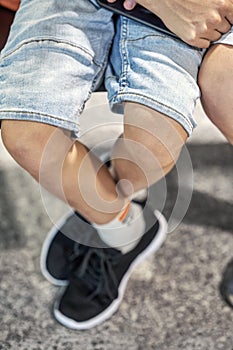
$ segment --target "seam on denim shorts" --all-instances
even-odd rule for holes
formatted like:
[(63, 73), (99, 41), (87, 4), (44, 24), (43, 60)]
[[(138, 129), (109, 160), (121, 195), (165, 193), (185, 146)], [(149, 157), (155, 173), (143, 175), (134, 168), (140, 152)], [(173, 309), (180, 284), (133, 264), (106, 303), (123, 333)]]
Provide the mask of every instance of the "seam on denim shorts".
[(15, 49), (8, 50), (5, 52), (3, 48), (3, 51), (1, 53), (1, 59), (7, 58), (12, 54), (16, 52), (26, 45), (28, 45), (34, 43), (47, 43), (45, 42), (51, 43), (58, 44), (74, 48), (74, 49), (78, 49), (82, 51), (86, 54), (92, 59), (93, 63), (97, 65), (98, 66), (100, 66), (101, 65), (97, 62), (95, 60), (94, 54), (93, 54), (85, 48), (82, 46), (77, 45), (72, 42), (71, 42), (64, 40), (60, 40), (56, 38), (50, 37), (44, 38), (46, 37), (38, 37), (36, 38), (32, 38), (29, 40), (25, 40), (23, 41), (14, 48)]
[[(13, 109), (9, 110), (5, 109), (7, 110), (1, 110), (0, 113), (0, 117), (1, 121), (6, 119), (13, 120), (17, 120), (32, 121), (53, 125), (53, 126), (69, 130), (73, 132), (78, 133), (80, 132), (80, 124), (73, 121), (65, 120), (56, 116), (43, 113), (30, 111), (16, 110)], [(9, 114), (5, 117), (1, 117), (1, 114), (5, 114), (7, 113)], [(54, 120), (58, 121), (58, 123), (52, 122)]]
[(119, 50), (120, 52), (122, 62), (121, 73), (119, 80), (119, 91), (123, 91), (128, 85), (128, 71), (129, 63), (127, 47), (128, 27), (128, 19), (124, 17), (121, 16), (120, 20), (122, 21), (121, 27), (120, 40)]
[[(175, 109), (159, 101), (139, 93), (131, 92), (127, 91), (129, 92), (121, 92), (117, 93), (110, 98), (109, 101), (110, 104), (113, 104), (125, 102), (133, 102), (140, 103), (155, 110), (157, 110), (157, 109), (151, 106), (155, 104), (159, 105), (165, 108), (166, 109), (171, 111), (178, 115), (183, 119), (184, 119), (186, 123), (189, 127), (189, 131), (185, 130), (190, 134), (194, 127), (190, 121), (186, 116)], [(145, 102), (146, 99), (149, 102), (148, 105)], [(158, 110), (158, 112), (163, 113), (165, 112), (161, 112)], [(142, 101), (139, 102), (140, 98)], [(169, 114), (168, 116), (172, 118)]]
[[(156, 30), (154, 30), (154, 33), (153, 33), (138, 37), (139, 38), (130, 38), (126, 41), (131, 42), (133, 42), (143, 40), (149, 37), (158, 37), (166, 39), (171, 39), (169, 40), (180, 42), (178, 43), (182, 42), (181, 40), (175, 37), (172, 37)], [(183, 44), (187, 45), (187, 46), (189, 45), (183, 42)]]
[(86, 102), (88, 101), (92, 94), (93, 92), (94, 94), (96, 87), (97, 89), (98, 84), (104, 76), (104, 72), (106, 67), (106, 62), (105, 64), (104, 61), (102, 66), (99, 66), (99, 70), (97, 70), (96, 74), (93, 79), (92, 82), (92, 83), (86, 97), (83, 102), (80, 106), (77, 111), (79, 116), (81, 115), (85, 107)]
[[(91, 97), (92, 93), (94, 93), (98, 86), (101, 82), (101, 80), (104, 80), (104, 73), (106, 69), (108, 62), (108, 60), (110, 49), (112, 45), (112, 39), (107, 49), (106, 50), (105, 56), (103, 60), (101, 65), (97, 65), (98, 68), (99, 66), (99, 70), (97, 70), (96, 74), (93, 79), (92, 82), (90, 89), (88, 93), (87, 98), (78, 110), (79, 116), (83, 112), (85, 105), (85, 104), (90, 97)], [(93, 63), (95, 63), (94, 61), (93, 59)]]
[(134, 42), (139, 41), (145, 39), (149, 37), (161, 37), (167, 40), (170, 40), (176, 42), (185, 46), (190, 49), (195, 50), (200, 57), (202, 58), (205, 51), (205, 49), (201, 49), (190, 45), (186, 43), (180, 39), (175, 37), (170, 36), (161, 32), (155, 30), (155, 33), (151, 34), (144, 35), (144, 36), (133, 39), (129, 39), (127, 40), (130, 44), (130, 42)]
[[(33, 115), (37, 115), (41, 117), (47, 117), (49, 118), (63, 121), (64, 119), (61, 118), (54, 115), (53, 115), (46, 113), (37, 112), (25, 110), (9, 109), (2, 109), (4, 110), (0, 110), (0, 114), (4, 113), (8, 113), (23, 114)], [(79, 125), (78, 122), (77, 125)], [(73, 123), (72, 121), (71, 123)]]

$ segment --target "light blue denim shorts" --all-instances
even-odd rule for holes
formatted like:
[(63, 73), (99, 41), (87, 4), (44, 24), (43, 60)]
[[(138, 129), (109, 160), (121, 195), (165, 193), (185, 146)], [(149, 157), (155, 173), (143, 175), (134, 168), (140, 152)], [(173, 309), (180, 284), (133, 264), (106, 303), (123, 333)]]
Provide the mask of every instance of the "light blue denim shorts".
[(104, 78), (112, 111), (119, 113), (123, 113), (123, 102), (128, 101), (146, 105), (178, 121), (190, 135), (196, 124), (193, 115), (195, 104), (200, 94), (197, 82), (197, 75), (204, 51), (189, 46), (177, 39), (161, 33), (151, 28), (120, 16), (114, 21), (111, 12), (99, 7), (94, 0), (42, 0), (22, 0), (20, 8), (16, 15), (7, 44), (1, 53), (0, 68), (0, 119), (8, 119), (27, 120), (46, 123), (72, 131), (78, 136), (79, 130), (79, 117), (92, 92), (96, 90)]

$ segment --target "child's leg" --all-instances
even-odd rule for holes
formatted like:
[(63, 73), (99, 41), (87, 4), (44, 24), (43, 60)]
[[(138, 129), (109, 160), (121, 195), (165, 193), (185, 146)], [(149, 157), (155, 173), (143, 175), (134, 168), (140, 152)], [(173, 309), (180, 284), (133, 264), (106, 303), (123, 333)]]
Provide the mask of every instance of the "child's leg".
[[(199, 88), (197, 84), (198, 67), (202, 59), (202, 51), (192, 48), (181, 41), (165, 36), (159, 32), (146, 26), (140, 25), (133, 21), (120, 16), (117, 22), (115, 35), (109, 64), (106, 74), (106, 86), (113, 111), (119, 112), (124, 109), (125, 125), (124, 136), (119, 139), (113, 152), (113, 161), (118, 179), (128, 179), (133, 186), (133, 190), (136, 191), (157, 181), (170, 171), (177, 159), (181, 149), (186, 140), (187, 136), (191, 134), (195, 123), (193, 116), (196, 101), (199, 97)], [(128, 193), (132, 190), (129, 183), (123, 183), (124, 193)]]
[(233, 144), (233, 101), (232, 97), (233, 93), (233, 48), (231, 45), (221, 44), (216, 44), (209, 49), (204, 58), (199, 73), (199, 83), (201, 90), (201, 99), (205, 112), (210, 119), (219, 129), (225, 136), (230, 143)]
[[(2, 120), (2, 139), (11, 156), (38, 181), (53, 194), (66, 201), (90, 221), (100, 223), (108, 222), (121, 210), (125, 200), (118, 196), (115, 184), (106, 167), (84, 146), (78, 141), (74, 142), (68, 132), (49, 125), (28, 121)], [(144, 106), (126, 102), (126, 122), (132, 124), (126, 124), (122, 147), (116, 156), (115, 164), (119, 179), (127, 179), (135, 190), (147, 187), (165, 175), (173, 166), (186, 137), (187, 133), (177, 122), (163, 115)], [(140, 123), (143, 117), (143, 125)], [(157, 130), (158, 134), (152, 130)]]
[[(4, 144), (14, 159), (38, 181), (51, 192), (61, 199), (65, 200), (85, 217), (91, 221), (99, 223), (109, 222), (122, 208), (124, 204), (124, 198), (118, 196), (115, 183), (107, 169), (88, 149), (79, 142), (71, 139), (69, 133), (49, 125), (26, 121), (14, 121), (2, 120), (2, 136)], [(114, 164), (119, 180), (126, 179), (131, 183), (133, 192), (147, 187), (162, 178), (172, 168), (187, 137), (187, 133), (179, 123), (147, 107), (133, 103), (126, 103), (125, 112), (126, 125), (123, 137), (117, 142), (117, 146), (114, 152)]]
[(188, 135), (184, 128), (180, 124), (180, 123), (169, 117), (152, 109), (138, 103), (126, 102), (124, 118), (125, 118), (124, 135), (117, 142), (113, 151), (113, 162), (118, 179), (126, 179), (130, 183), (123, 182), (121, 188), (125, 194), (129, 194), (132, 188), (134, 193), (141, 189), (146, 188), (162, 178), (172, 169), (176, 162)]
[[(76, 197), (77, 183), (77, 167), (89, 151), (79, 143), (73, 145), (69, 136), (72, 132), (77, 134), (79, 130), (79, 117), (89, 96), (100, 82), (104, 73), (109, 52), (114, 32), (114, 25), (111, 12), (99, 8), (89, 0), (81, 0), (73, 2), (62, 1), (58, 3), (53, 1), (42, 3), (37, 0), (23, 0), (15, 18), (6, 46), (1, 53), (0, 70), (1, 75), (0, 94), (0, 118), (3, 119), (2, 126), (2, 134), (4, 143), (14, 158), (38, 180), (40, 176), (44, 186), (60, 197), (64, 197), (60, 181), (62, 164), (64, 160), (62, 182), (67, 183), (66, 176), (73, 165), (73, 177), (70, 181), (70, 187), (65, 189), (65, 196), (71, 205), (78, 209), (77, 203), (81, 194)], [(84, 177), (91, 183), (86, 188), (91, 192), (95, 186), (107, 204), (116, 198), (115, 185), (104, 167), (100, 169), (101, 176), (105, 181), (107, 189), (101, 189), (100, 183), (91, 182), (93, 178)], [(92, 156), (83, 168), (97, 167), (98, 161)], [(101, 215), (101, 202), (98, 210), (100, 217), (99, 222), (107, 220), (114, 214)], [(119, 203), (114, 202), (113, 207), (109, 208), (110, 213), (120, 211)], [(89, 219), (93, 219), (84, 205), (84, 211)], [(72, 163), (75, 157), (76, 164)], [(64, 130), (69, 130), (65, 135)], [(95, 207), (95, 203), (90, 203)]]
[(70, 206), (77, 210), (91, 222), (104, 223), (110, 221), (122, 208), (124, 204), (124, 199), (119, 197), (116, 191), (115, 183), (107, 169), (89, 150), (78, 141), (74, 142), (70, 136), (69, 132), (57, 128), (53, 126), (29, 121), (2, 120), (2, 139), (7, 149), (14, 159), (25, 169), (39, 182), (52, 193), (61, 199), (68, 202)]

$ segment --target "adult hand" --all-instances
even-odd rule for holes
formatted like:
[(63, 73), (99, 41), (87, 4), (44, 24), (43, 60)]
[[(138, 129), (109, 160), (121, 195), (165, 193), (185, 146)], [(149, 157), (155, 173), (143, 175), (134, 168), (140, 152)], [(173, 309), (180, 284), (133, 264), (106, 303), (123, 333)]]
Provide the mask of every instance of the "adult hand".
[(9, 9), (13, 11), (17, 11), (18, 8), (20, 3), (20, 0), (0, 0), (0, 5)]
[[(124, 0), (124, 7), (129, 10), (133, 9), (137, 2), (138, 3), (146, 8), (160, 17), (166, 26), (179, 37), (188, 44), (201, 48), (205, 48), (209, 47), (210, 43), (219, 39), (225, 33), (229, 31), (233, 22), (233, 0), (135, 0)], [(115, 0), (107, 0), (111, 3), (115, 2)]]

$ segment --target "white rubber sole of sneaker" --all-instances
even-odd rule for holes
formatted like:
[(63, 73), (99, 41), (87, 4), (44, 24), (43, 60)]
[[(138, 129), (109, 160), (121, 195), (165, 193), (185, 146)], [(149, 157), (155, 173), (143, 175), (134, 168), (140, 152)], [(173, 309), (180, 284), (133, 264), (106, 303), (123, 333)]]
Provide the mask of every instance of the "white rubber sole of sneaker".
[[(147, 258), (152, 254), (156, 252), (162, 245), (166, 238), (167, 232), (167, 221), (161, 213), (156, 210), (154, 213), (159, 223), (159, 229), (154, 239), (146, 249), (140, 254), (137, 257), (131, 264), (127, 272), (123, 278), (119, 286), (118, 293), (118, 298), (113, 301), (102, 313), (95, 317), (90, 320), (82, 322), (78, 322), (71, 319), (62, 314), (58, 309), (60, 301), (59, 296), (54, 305), (54, 315), (58, 322), (68, 328), (75, 330), (85, 330), (90, 329), (99, 325), (111, 317), (118, 309), (122, 301), (129, 278), (135, 268)], [(60, 297), (61, 298), (64, 292), (65, 288), (61, 288)]]
[(70, 211), (64, 215), (52, 228), (48, 233), (42, 247), (40, 259), (40, 265), (41, 271), (44, 277), (51, 283), (56, 286), (67, 286), (68, 282), (68, 280), (57, 279), (51, 275), (47, 269), (46, 262), (47, 257), (49, 248), (51, 244), (51, 243), (59, 230), (65, 223), (69, 217), (70, 217), (75, 213), (72, 211)]

